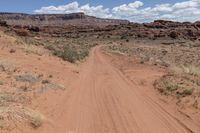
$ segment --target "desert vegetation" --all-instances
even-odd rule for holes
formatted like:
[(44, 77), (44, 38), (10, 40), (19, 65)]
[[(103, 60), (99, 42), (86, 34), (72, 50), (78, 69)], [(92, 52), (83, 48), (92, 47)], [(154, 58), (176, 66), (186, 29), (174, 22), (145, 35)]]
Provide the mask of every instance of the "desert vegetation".
[(44, 79), (43, 80), (41, 76), (30, 73), (19, 73), (18, 71), (9, 69), (10, 71), (7, 71), (8, 69), (3, 69), (0, 75), (2, 80), (0, 83), (0, 128), (4, 130), (11, 130), (12, 128), (16, 128), (16, 126), (23, 124), (31, 126), (33, 128), (39, 128), (42, 124), (44, 120), (44, 116), (39, 112), (35, 110), (31, 109), (31, 105), (33, 96), (38, 95), (40, 95), (48, 91), (65, 90), (65, 87), (62, 85), (54, 83), (51, 81)]
[[(10, 131), (17, 128), (19, 126), (26, 126), (30, 127), (34, 129), (41, 127), (44, 121), (44, 115), (42, 114), (31, 106), (34, 98), (48, 91), (55, 91), (60, 90), (64, 91), (65, 87), (62, 85), (51, 81), (52, 75), (44, 77), (44, 75), (23, 70), (17, 63), (8, 57), (0, 57), (0, 131)], [(12, 37), (1, 32), (0, 42), (2, 43), (0, 47), (2, 51), (6, 49), (7, 54), (13, 56), (20, 51), (22, 51), (28, 54), (34, 54), (40, 57), (40, 55), (34, 52), (30, 52), (29, 50), (33, 51), (33, 49), (27, 49), (25, 46), (29, 45), (35, 47), (37, 45), (28, 44), (21, 38), (16, 37), (16, 40)]]
[(199, 108), (200, 80), (200, 71), (199, 67), (200, 63), (200, 50), (198, 46), (199, 42), (197, 41), (186, 41), (188, 40), (182, 41), (178, 40), (171, 43), (166, 43), (166, 40), (152, 41), (143, 41), (137, 40), (130, 43), (119, 43), (119, 45), (112, 45), (107, 47), (113, 52), (122, 53), (130, 56), (134, 56), (138, 61), (138, 63), (145, 64), (149, 64), (159, 66), (164, 68), (169, 71), (160, 79), (155, 81), (154, 85), (156, 89), (160, 92), (165, 95), (169, 95), (177, 97), (181, 105), (185, 104), (183, 99), (186, 97), (191, 97), (190, 101), (187, 106), (195, 106), (195, 108)]
[(61, 58), (72, 63), (75, 63), (76, 61), (80, 61), (87, 57), (89, 53), (89, 50), (97, 44), (93, 42), (87, 42), (86, 40), (82, 40), (82, 38), (67, 38), (59, 37), (61, 38), (55, 37), (46, 37), (42, 39), (35, 38), (29, 37), (18, 37), (18, 41), (16, 41), (16, 44), (20, 44), (23, 49), (28, 53), (31, 53), (39, 55), (43, 55), (43, 51), (42, 48), (44, 48), (50, 52), (51, 54)]
[[(36, 80), (35, 79), (29, 76), (24, 75), (22, 76), (14, 76), (17, 70), (17, 68), (13, 63), (11, 66), (11, 63), (6, 63), (6, 61), (2, 61), (1, 64), (1, 68), (0, 72), (1, 79), (4, 79), (4, 81), (1, 81), (0, 94), (0, 128), (4, 130), (10, 130), (16, 126), (16, 125), (23, 124), (27, 124), (33, 127), (33, 128), (37, 128), (41, 126), (43, 119), (41, 114), (29, 108), (28, 106), (31, 102), (31, 97), (20, 91), (20, 87), (16, 86), (17, 82), (22, 80), (28, 82), (33, 82)], [(7, 79), (6, 76), (10, 76)], [(28, 89), (31, 86), (27, 86)]]

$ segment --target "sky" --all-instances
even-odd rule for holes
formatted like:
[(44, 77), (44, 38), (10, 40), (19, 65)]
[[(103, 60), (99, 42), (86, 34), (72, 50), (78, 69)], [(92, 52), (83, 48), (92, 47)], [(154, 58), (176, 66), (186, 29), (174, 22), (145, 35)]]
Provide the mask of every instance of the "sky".
[(0, 12), (18, 12), (36, 14), (34, 13), (41, 14), (49, 14), (47, 13), (56, 14), (61, 14), (79, 12), (84, 12), (85, 14), (102, 18), (106, 18), (125, 19), (135, 22), (149, 22), (157, 19), (161, 19), (179, 21), (190, 21), (194, 22), (195, 21), (200, 20), (200, 0), (15, 0), (15, 2), (12, 0), (0, 0)]

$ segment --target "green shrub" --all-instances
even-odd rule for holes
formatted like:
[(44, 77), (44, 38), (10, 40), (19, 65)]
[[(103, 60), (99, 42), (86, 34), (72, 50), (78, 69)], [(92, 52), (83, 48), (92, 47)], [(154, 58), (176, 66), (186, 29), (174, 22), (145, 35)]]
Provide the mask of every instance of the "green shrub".
[(82, 49), (79, 53), (79, 60), (81, 60), (85, 58), (85, 57), (89, 55), (89, 51), (85, 49), (83, 51)]
[(179, 94), (184, 97), (187, 96), (192, 95), (193, 91), (192, 89), (184, 89), (186, 90), (182, 90), (184, 91)]
[(75, 49), (71, 48), (66, 48), (62, 54), (62, 57), (63, 59), (72, 63), (75, 63), (77, 61), (75, 60), (79, 60), (79, 54), (78, 53)]
[(178, 85), (171, 84), (167, 84), (166, 87), (167, 91), (168, 91), (172, 92), (177, 90), (178, 89)]

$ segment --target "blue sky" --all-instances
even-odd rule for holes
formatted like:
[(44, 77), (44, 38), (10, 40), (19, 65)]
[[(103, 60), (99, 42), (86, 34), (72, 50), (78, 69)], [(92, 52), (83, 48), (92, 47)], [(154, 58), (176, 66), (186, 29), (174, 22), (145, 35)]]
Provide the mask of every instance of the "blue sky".
[[(23, 12), (32, 13), (35, 9), (39, 9), (40, 7), (53, 5), (55, 6), (62, 5), (73, 2), (75, 0), (1, 0), (0, 3), (0, 11), (3, 12)], [(92, 5), (96, 6), (97, 5), (103, 5), (108, 8), (111, 8), (116, 6), (121, 5), (125, 3), (130, 3), (134, 1), (135, 0), (78, 0), (76, 1), (82, 5), (89, 3)], [(170, 3), (174, 3), (182, 1), (185, 1), (183, 0), (141, 0), (144, 4), (144, 6), (152, 6), (156, 4), (160, 4), (164, 2)]]
[(17, 12), (28, 13), (49, 14), (47, 13), (54, 14), (65, 14), (77, 12), (83, 12), (87, 15), (94, 16), (102, 18), (106, 18), (125, 19), (135, 22), (149, 22), (157, 19), (161, 19), (177, 21), (195, 21), (200, 20), (200, 0), (116, 0), (118, 1), (112, 0), (75, 0), (77, 1), (71, 0), (15, 0), (16, 2), (12, 0), (0, 0), (0, 12)]

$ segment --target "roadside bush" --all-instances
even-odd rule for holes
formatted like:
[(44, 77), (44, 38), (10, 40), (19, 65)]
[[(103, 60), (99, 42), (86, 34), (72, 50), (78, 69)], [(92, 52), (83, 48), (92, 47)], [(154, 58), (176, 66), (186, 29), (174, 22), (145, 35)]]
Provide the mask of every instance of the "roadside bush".
[(172, 92), (177, 90), (178, 89), (178, 85), (174, 84), (171, 84), (167, 82), (166, 84), (165, 82), (165, 87), (167, 91)]
[(192, 95), (193, 91), (192, 89), (186, 89), (184, 90), (180, 93), (179, 91), (178, 95), (180, 95), (184, 97), (187, 96)]
[(62, 57), (63, 59), (72, 63), (75, 63), (77, 61), (75, 60), (79, 60), (79, 54), (78, 53), (75, 49), (71, 48), (66, 48), (62, 54)]
[(86, 50), (82, 50), (78, 53), (79, 55), (79, 60), (81, 60), (88, 56), (89, 55), (89, 51), (85, 49)]

